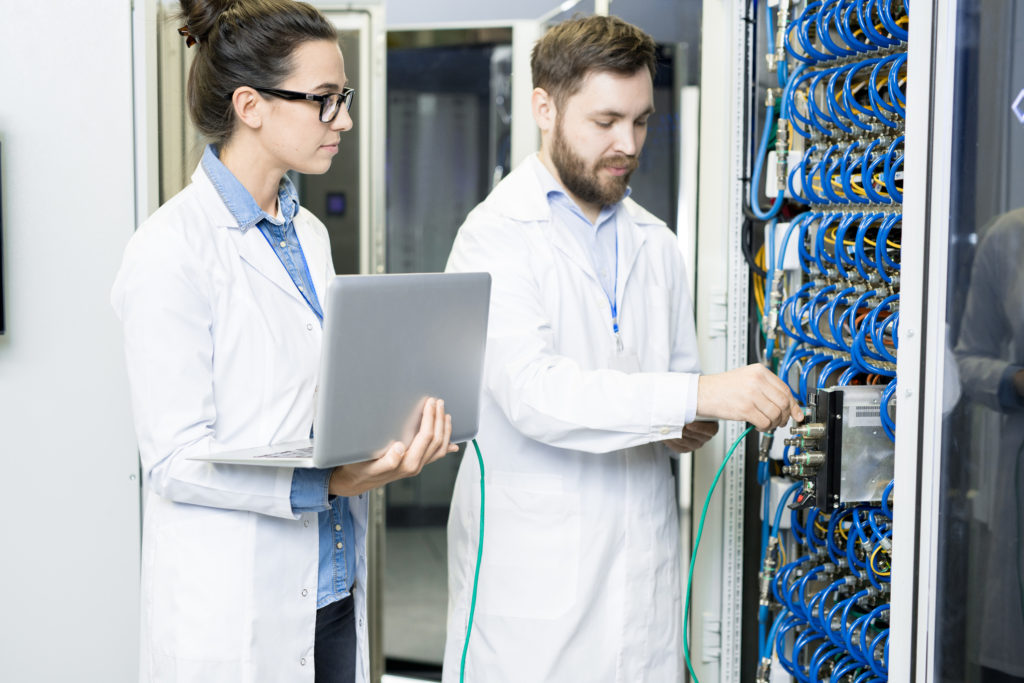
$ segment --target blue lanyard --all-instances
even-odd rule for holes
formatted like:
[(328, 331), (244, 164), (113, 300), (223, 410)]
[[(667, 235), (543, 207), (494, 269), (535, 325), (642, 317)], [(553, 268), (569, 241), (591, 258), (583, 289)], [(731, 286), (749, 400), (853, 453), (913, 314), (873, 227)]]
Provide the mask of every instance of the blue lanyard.
[[(617, 340), (620, 351), (622, 347), (621, 340), (619, 338), (618, 310), (617, 301), (617, 283), (618, 263), (619, 251), (618, 247), (617, 230), (616, 228), (615, 243), (615, 267), (613, 275), (613, 295), (609, 299), (612, 321), (612, 328)], [(605, 293), (607, 298), (607, 291)]]

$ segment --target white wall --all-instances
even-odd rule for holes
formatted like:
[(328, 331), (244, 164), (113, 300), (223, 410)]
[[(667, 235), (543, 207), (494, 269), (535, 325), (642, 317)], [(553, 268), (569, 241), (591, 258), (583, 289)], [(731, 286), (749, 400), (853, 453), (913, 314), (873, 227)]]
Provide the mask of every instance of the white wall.
[(136, 447), (131, 424), (119, 328), (108, 302), (109, 289), (134, 222), (131, 15), (130, 0), (49, 0), (45, 2), (3, 2), (0, 24), (0, 136), (2, 160), (3, 247), (7, 333), (0, 341), (0, 680), (11, 683), (56, 681), (115, 682), (137, 680), (137, 645), (139, 512)]

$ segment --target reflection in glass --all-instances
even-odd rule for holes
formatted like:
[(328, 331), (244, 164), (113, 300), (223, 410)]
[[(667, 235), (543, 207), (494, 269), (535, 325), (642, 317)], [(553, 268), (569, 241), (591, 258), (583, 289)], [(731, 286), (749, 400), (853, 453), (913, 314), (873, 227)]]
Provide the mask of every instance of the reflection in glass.
[(1024, 3), (972, 0), (959, 3), (951, 212), (947, 314), (958, 367), (947, 369), (946, 384), (960, 383), (963, 398), (944, 420), (940, 522), (938, 613), (936, 656), (937, 681), (1024, 681), (1024, 599), (1022, 565), (1024, 518), (1022, 449), (1024, 445), (1024, 130), (1011, 105), (1024, 86), (1024, 55), (1015, 36), (1024, 30)]

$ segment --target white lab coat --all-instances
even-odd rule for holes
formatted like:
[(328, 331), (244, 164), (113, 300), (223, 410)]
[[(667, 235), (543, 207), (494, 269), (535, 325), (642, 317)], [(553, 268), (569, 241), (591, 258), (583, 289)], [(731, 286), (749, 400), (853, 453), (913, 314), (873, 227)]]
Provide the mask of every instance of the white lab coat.
[[(486, 470), (486, 528), (478, 595), (465, 678), (473, 683), (598, 682), (674, 682), (682, 679), (680, 574), (677, 512), (668, 450), (651, 443), (673, 437), (695, 416), (698, 365), (692, 310), (681, 255), (666, 225), (628, 199), (618, 209), (619, 261), (617, 284), (623, 353), (617, 353), (609, 303), (586, 253), (570, 234), (551, 225), (548, 202), (535, 174), (540, 160), (534, 155), (502, 181), (460, 229), (447, 267), (455, 271), (490, 271), (493, 280), (479, 442)], [(458, 681), (478, 545), (480, 494), (478, 462), (471, 448), (459, 469), (448, 530), (450, 591), (444, 681)], [(630, 366), (631, 351), (635, 353), (634, 374), (608, 368)]]
[[(123, 323), (128, 370), (143, 473), (144, 523), (141, 577), (141, 681), (238, 682), (314, 681), (313, 658), (318, 568), (317, 513), (293, 514), (290, 506), (291, 469), (207, 464), (186, 459), (189, 455), (307, 438), (313, 419), (313, 400), (321, 340), (321, 326), (258, 229), (241, 230), (200, 165), (189, 184), (142, 225), (129, 242), (112, 293), (112, 303)], [(367, 496), (349, 499), (356, 529), (357, 573), (354, 593), (358, 639), (357, 682), (369, 678), (365, 599)], [(334, 272), (326, 228), (304, 209), (293, 219), (320, 301)]]
[(1019, 406), (1004, 406), (998, 393), (1003, 375), (1024, 365), (1024, 209), (1017, 209), (998, 217), (977, 248), (956, 351), (964, 395), (978, 406), (973, 412), (970, 439), (957, 432), (950, 444), (956, 456), (969, 459), (971, 472), (971, 502), (977, 524), (971, 527), (972, 538), (958, 550), (971, 552), (967, 627), (979, 634), (972, 644), (979, 651), (969, 653), (983, 665), (1016, 677), (1024, 677), (1024, 604), (1015, 553), (1023, 553), (1021, 531), (1024, 527), (1024, 514), (1020, 505), (1021, 490), (1015, 478), (1024, 442), (1024, 410)]

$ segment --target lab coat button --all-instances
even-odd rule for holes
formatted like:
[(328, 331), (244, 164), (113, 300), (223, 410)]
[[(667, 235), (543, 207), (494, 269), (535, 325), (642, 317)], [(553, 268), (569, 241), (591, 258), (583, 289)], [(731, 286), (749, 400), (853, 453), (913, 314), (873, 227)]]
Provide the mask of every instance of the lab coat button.
[(304, 597), (308, 596), (308, 589), (302, 589), (301, 594), (302, 597)]
[(300, 664), (301, 666), (305, 666), (306, 664), (306, 659), (304, 658), (300, 658)]
[(308, 527), (309, 525), (309, 520), (307, 519), (308, 520), (303, 520), (303, 523), (304, 527)]
[(668, 434), (671, 430), (667, 427), (662, 427), (659, 432), (663, 435), (664, 435)]
[(307, 323), (307, 330), (310, 331), (313, 329), (313, 325), (311, 323)]

